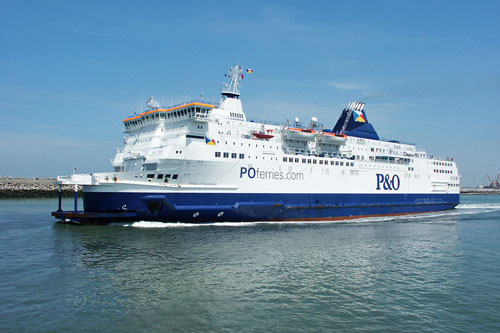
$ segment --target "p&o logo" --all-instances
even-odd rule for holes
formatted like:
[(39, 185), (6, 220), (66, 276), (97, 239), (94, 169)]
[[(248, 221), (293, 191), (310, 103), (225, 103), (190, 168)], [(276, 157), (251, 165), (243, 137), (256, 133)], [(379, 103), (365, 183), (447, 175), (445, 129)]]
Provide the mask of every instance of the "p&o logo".
[(398, 175), (393, 175), (392, 177), (388, 174), (376, 174), (377, 180), (377, 186), (376, 190), (382, 190), (380, 189), (387, 190), (398, 190), (400, 186), (400, 179)]

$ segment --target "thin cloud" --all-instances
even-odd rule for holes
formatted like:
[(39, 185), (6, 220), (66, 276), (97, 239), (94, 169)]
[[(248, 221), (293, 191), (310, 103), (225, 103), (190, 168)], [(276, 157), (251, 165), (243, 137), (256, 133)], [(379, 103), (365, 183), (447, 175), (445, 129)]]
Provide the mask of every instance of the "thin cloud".
[(361, 97), (364, 99), (374, 99), (383, 98), (388, 96), (387, 92), (370, 87), (362, 84), (349, 82), (341, 82), (331, 81), (326, 83), (337, 89), (344, 91), (361, 91)]
[(350, 91), (366, 89), (367, 87), (363, 85), (355, 83), (339, 82), (329, 81), (331, 82), (327, 82), (327, 84), (341, 90)]
[(383, 98), (388, 97), (389, 95), (387, 92), (379, 90), (364, 90), (363, 88), (362, 92), (362, 96), (365, 100), (369, 100)]

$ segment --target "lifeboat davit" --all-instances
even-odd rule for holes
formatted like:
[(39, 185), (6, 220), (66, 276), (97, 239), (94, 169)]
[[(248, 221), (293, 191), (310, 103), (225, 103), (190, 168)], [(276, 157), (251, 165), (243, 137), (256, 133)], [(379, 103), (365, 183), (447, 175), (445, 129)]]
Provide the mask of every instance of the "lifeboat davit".
[(292, 127), (285, 129), (285, 135), (286, 139), (292, 140), (307, 141), (312, 141), (315, 139), (316, 135), (316, 131), (310, 129), (290, 128)]
[(347, 137), (345, 134), (338, 134), (326, 132), (321, 132), (320, 135), (321, 142), (325, 144), (336, 144), (338, 145), (345, 144)]

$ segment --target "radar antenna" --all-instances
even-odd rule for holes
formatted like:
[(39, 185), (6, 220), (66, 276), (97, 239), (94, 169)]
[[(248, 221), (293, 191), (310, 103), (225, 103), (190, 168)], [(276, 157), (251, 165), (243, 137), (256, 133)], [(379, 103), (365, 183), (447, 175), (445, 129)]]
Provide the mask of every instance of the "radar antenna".
[(242, 76), (243, 71), (242, 66), (236, 65), (229, 69), (228, 74), (225, 74), (226, 77), (229, 77), (230, 81), (229, 83), (223, 83), (224, 87), (221, 92), (222, 95), (230, 98), (234, 98), (238, 99), (240, 95), (241, 78), (243, 80), (243, 74)]
[(150, 98), (147, 103), (147, 106), (151, 109), (157, 109), (161, 106), (160, 105), (157, 101), (153, 99), (153, 96), (150, 96)]

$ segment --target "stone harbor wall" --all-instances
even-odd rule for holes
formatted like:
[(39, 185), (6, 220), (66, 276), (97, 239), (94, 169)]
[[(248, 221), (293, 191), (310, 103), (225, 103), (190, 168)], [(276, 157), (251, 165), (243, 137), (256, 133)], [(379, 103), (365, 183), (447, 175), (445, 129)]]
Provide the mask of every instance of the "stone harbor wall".
[(500, 190), (499, 189), (491, 188), (461, 188), (461, 194), (464, 195), (487, 194), (496, 195), (500, 194)]
[[(0, 199), (13, 198), (56, 198), (58, 195), (58, 187), (55, 183), (56, 179), (50, 178), (24, 178), (4, 177), (0, 177)], [(70, 185), (66, 185), (62, 187), (63, 197), (74, 197), (74, 186)]]

